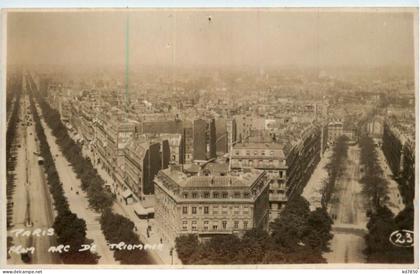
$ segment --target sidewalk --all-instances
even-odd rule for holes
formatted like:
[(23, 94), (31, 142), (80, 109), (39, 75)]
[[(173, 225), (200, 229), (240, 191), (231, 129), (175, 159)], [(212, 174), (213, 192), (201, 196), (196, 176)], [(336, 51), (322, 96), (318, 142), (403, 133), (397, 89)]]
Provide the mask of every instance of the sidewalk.
[[(158, 229), (159, 225), (155, 223), (153, 219), (150, 220), (140, 219), (138, 217), (134, 212), (135, 204), (140, 202), (135, 202), (131, 204), (126, 205), (123, 199), (121, 194), (117, 194), (116, 201), (113, 208), (115, 212), (127, 217), (132, 221), (133, 221), (137, 229), (136, 233), (138, 234), (141, 241), (145, 244), (157, 245), (160, 244), (160, 239), (162, 239), (162, 249), (157, 249), (153, 251), (161, 259), (160, 263), (170, 265), (172, 264), (172, 259), (170, 255), (170, 249), (175, 247), (175, 243), (169, 242), (164, 236)], [(110, 176), (106, 171), (98, 166), (95, 166), (99, 174), (105, 182), (113, 184), (113, 180)], [(182, 264), (174, 250), (173, 255), (173, 263), (178, 265)], [(150, 238), (147, 238), (147, 228), (149, 224), (152, 228), (149, 234)]]
[[(130, 219), (135, 225), (137, 229), (136, 233), (139, 235), (139, 239), (145, 244), (155, 245), (157, 246), (161, 244), (160, 240), (162, 239), (161, 249), (155, 249), (149, 251), (159, 264), (172, 265), (170, 264), (178, 265), (182, 265), (182, 263), (179, 259), (175, 250), (175, 243), (169, 240), (164, 236), (157, 223), (152, 218), (151, 220), (141, 219), (135, 214), (134, 210), (136, 203), (143, 203), (136, 197), (135, 203), (126, 204), (121, 194), (123, 192), (119, 186), (117, 193), (117, 197), (113, 207), (114, 212), (122, 215)], [(91, 160), (92, 164), (96, 169), (98, 173), (105, 182), (106, 183), (114, 186), (118, 185), (106, 171), (98, 164), (92, 161), (94, 158), (91, 151), (84, 145), (82, 151), (84, 157), (88, 156)], [(149, 233), (149, 239), (147, 236), (147, 228), (150, 224), (151, 230)], [(173, 247), (173, 256), (170, 255), (170, 251)], [(74, 138), (74, 134), (68, 134), (73, 138)], [(154, 199), (154, 196), (149, 198)]]
[(324, 180), (328, 177), (328, 173), (326, 169), (327, 164), (330, 162), (330, 158), (333, 152), (329, 149), (324, 152), (324, 153), (321, 159), (310, 178), (302, 193), (302, 197), (304, 197), (310, 204), (311, 210), (315, 210), (316, 208), (321, 207), (321, 201), (322, 195), (321, 193), (324, 186)]
[(378, 161), (380, 166), (383, 172), (383, 175), (385, 179), (389, 182), (388, 189), (389, 193), (388, 194), (389, 198), (390, 198), (387, 205), (392, 212), (396, 215), (403, 209), (405, 205), (404, 204), (401, 196), (399, 191), (398, 184), (393, 178), (393, 174), (389, 167), (384, 154), (381, 148), (377, 146), (376, 151), (377, 149)]
[[(109, 249), (107, 242), (100, 227), (99, 219), (100, 215), (92, 210), (89, 206), (88, 200), (81, 188), (81, 183), (74, 172), (69, 162), (66, 160), (56, 142), (56, 138), (52, 134), (51, 130), (41, 117), (41, 123), (50, 146), (51, 154), (53, 155), (59, 177), (62, 183), (63, 189), (67, 198), (70, 210), (86, 221), (86, 237), (94, 241), (98, 255), (101, 256), (98, 263), (101, 264), (112, 264), (116, 265), (120, 263), (114, 260), (113, 251)], [(38, 113), (42, 113), (41, 109), (37, 109)]]

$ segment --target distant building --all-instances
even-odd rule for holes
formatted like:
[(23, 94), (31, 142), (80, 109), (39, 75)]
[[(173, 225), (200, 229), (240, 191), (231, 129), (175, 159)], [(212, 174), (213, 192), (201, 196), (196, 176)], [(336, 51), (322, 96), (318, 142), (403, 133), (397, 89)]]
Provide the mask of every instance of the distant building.
[(207, 137), (208, 125), (207, 121), (206, 121), (202, 119), (199, 119), (194, 121), (193, 126), (193, 160), (199, 160), (203, 161), (207, 160)]
[(163, 140), (162, 142), (156, 141), (146, 141), (142, 138), (131, 140), (124, 150), (124, 167), (123, 176), (125, 184), (138, 196), (149, 195), (154, 193), (154, 185), (153, 180), (157, 173), (163, 168), (167, 168), (170, 156), (169, 145), (168, 140)]
[(183, 164), (185, 156), (184, 157), (185, 149), (185, 142), (182, 134), (159, 134), (159, 138), (163, 140), (167, 140), (169, 148), (169, 162), (171, 162), (177, 164)]
[(333, 144), (337, 139), (339, 137), (343, 135), (344, 133), (343, 126), (343, 122), (339, 120), (335, 121), (333, 121), (328, 124), (328, 142), (329, 144)]
[(228, 151), (230, 151), (234, 143), (235, 144), (237, 141), (237, 129), (236, 120), (233, 118), (232, 118), (227, 121), (227, 125), (228, 147)]
[(296, 195), (300, 195), (310, 178), (321, 158), (321, 148), (322, 138), (321, 140), (322, 131), (319, 126), (309, 126), (302, 131), (299, 141), (292, 145), (286, 153), (287, 175), (287, 195), (289, 199)]
[(196, 233), (204, 237), (219, 234), (241, 233), (254, 227), (265, 229), (267, 226), (269, 210), (269, 181), (264, 170), (250, 170), (242, 172), (234, 172), (227, 174), (218, 173), (217, 170), (203, 170), (198, 173), (189, 173), (183, 170), (181, 166), (171, 166), (167, 169), (161, 170), (155, 178), (155, 193), (156, 197), (155, 212), (155, 218), (166, 236), (172, 240), (181, 234)]
[(215, 120), (213, 117), (208, 123), (208, 139), (207, 137), (208, 143), (208, 155), (207, 159), (215, 159), (217, 155), (216, 154), (216, 144), (217, 140), (216, 129), (216, 125)]
[(228, 144), (229, 136), (228, 138), (227, 120), (225, 119), (219, 118), (215, 120), (215, 128), (216, 138), (215, 142), (216, 148), (216, 152), (217, 156), (222, 156), (228, 153), (228, 148), (229, 142)]
[(415, 143), (410, 136), (407, 136), (402, 132), (391, 122), (385, 121), (383, 132), (382, 149), (388, 163), (392, 172), (400, 186), (400, 192), (404, 199), (404, 203), (410, 203), (414, 200), (415, 190)]

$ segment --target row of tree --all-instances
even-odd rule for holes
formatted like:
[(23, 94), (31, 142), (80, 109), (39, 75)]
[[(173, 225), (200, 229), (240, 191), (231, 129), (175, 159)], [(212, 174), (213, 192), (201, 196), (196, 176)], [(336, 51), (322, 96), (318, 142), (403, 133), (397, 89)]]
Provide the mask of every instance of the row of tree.
[[(114, 200), (112, 193), (105, 189), (105, 183), (91, 163), (91, 161), (83, 156), (81, 147), (70, 137), (65, 126), (61, 121), (59, 112), (51, 107), (43, 98), (38, 97), (38, 102), (42, 110), (44, 116), (44, 120), (51, 129), (64, 156), (71, 164), (77, 176), (81, 181), (81, 187), (87, 194), (90, 207), (102, 215), (100, 221), (102, 231), (106, 239), (110, 243), (118, 243), (122, 241), (128, 244), (137, 244), (141, 243), (138, 236), (134, 231), (134, 225), (130, 219), (112, 212), (112, 207)], [(124, 251), (114, 250), (114, 258), (124, 264), (149, 264), (153, 262), (145, 250), (130, 251)]]
[[(19, 118), (20, 100), (22, 85), (19, 83), (22, 81), (15, 80), (10, 86), (10, 88), (14, 90), (16, 92), (13, 92), (14, 96), (14, 102), (12, 106), (12, 101), (13, 101), (12, 97), (7, 97), (9, 98), (7, 106), (7, 110), (12, 109), (12, 114), (11, 112), (9, 122), (7, 126), (6, 137), (6, 153), (7, 157), (9, 157), (13, 142), (15, 141), (16, 135), (16, 131)], [(10, 167), (7, 166), (7, 170), (10, 170)]]
[(333, 147), (332, 155), (329, 162), (326, 167), (328, 174), (328, 178), (327, 178), (323, 188), (322, 193), (321, 203), (323, 208), (327, 208), (330, 201), (335, 188), (335, 183), (342, 175), (345, 170), (345, 163), (348, 156), (348, 137), (343, 135), (338, 138), (335, 143)]
[(196, 234), (192, 234), (179, 236), (176, 240), (176, 249), (179, 257), (183, 264), (277, 264), (312, 263), (325, 263), (322, 253), (329, 250), (329, 241), (332, 237), (331, 232), (332, 220), (324, 209), (319, 208), (314, 211), (310, 211), (308, 202), (300, 196), (289, 201), (282, 213), (280, 217), (270, 224), (270, 232), (255, 228), (247, 231), (242, 237), (233, 234), (212, 236), (209, 240), (199, 240)]
[[(12, 145), (17, 142), (16, 134), (16, 130), (18, 127), (19, 113), (21, 92), (22, 88), (21, 81), (17, 81), (16, 79), (9, 79), (7, 87), (7, 91), (10, 91), (9, 94), (14, 94), (11, 96), (7, 96), (7, 100), (6, 105), (7, 112), (11, 111), (10, 116), (9, 122), (7, 126), (6, 137), (6, 168), (7, 172), (6, 191), (7, 201), (11, 202), (13, 198), (13, 194), (15, 190), (15, 176), (12, 172), (16, 169), (16, 158), (11, 155), (15, 154), (15, 150)], [(12, 211), (13, 207), (8, 202), (7, 209), (7, 227), (8, 229), (12, 221)], [(12, 237), (8, 236), (7, 239), (7, 249), (13, 245), (13, 241)], [(11, 257), (7, 253), (7, 258)]]
[(97, 255), (89, 251), (78, 252), (82, 245), (91, 243), (91, 240), (86, 238), (86, 224), (84, 220), (80, 218), (70, 210), (68, 202), (65, 196), (62, 184), (58, 175), (54, 161), (50, 151), (50, 148), (47, 140), (31, 94), (30, 101), (30, 105), (40, 146), (40, 154), (44, 159), (44, 166), (47, 176), (47, 180), (54, 203), (54, 207), (57, 214), (54, 221), (53, 227), (57, 236), (57, 243), (70, 246), (69, 252), (60, 253), (61, 258), (65, 264), (96, 264), (99, 258)]
[[(396, 217), (386, 205), (389, 199), (388, 194), (388, 181), (383, 177), (381, 168), (378, 161), (375, 145), (371, 137), (364, 133), (359, 140), (361, 149), (360, 162), (363, 167), (363, 176), (361, 181), (363, 188), (363, 192), (369, 200), (371, 209), (368, 213), (369, 220), (367, 225), (368, 233), (365, 238), (366, 242), (366, 247), (365, 252), (368, 262), (373, 263), (414, 263), (414, 247), (400, 247), (395, 245), (390, 241), (390, 237), (393, 232), (404, 229), (413, 231), (414, 223), (414, 209), (412, 204), (407, 205)], [(403, 241), (411, 241), (408, 238)]]

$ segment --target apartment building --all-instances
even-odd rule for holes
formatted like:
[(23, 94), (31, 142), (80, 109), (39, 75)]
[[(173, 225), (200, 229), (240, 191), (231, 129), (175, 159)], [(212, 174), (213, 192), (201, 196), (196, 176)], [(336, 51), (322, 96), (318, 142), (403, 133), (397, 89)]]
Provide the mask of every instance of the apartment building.
[(254, 227), (267, 228), (269, 214), (269, 180), (265, 171), (261, 170), (251, 169), (244, 171), (236, 171), (226, 174), (215, 168), (209, 169), (204, 168), (200, 171), (191, 173), (184, 171), (182, 166), (171, 165), (168, 169), (161, 170), (155, 178), (155, 218), (168, 238), (175, 239), (178, 235), (188, 233), (196, 233), (204, 237), (219, 234), (241, 233)]

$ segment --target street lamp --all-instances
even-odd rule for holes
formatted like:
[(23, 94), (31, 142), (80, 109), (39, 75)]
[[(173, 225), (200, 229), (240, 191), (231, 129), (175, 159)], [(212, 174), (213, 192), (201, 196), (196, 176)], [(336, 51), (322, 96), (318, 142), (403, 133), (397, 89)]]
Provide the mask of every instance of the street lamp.
[(169, 254), (171, 257), (171, 265), (173, 265), (173, 254), (174, 248), (172, 247), (169, 252)]

